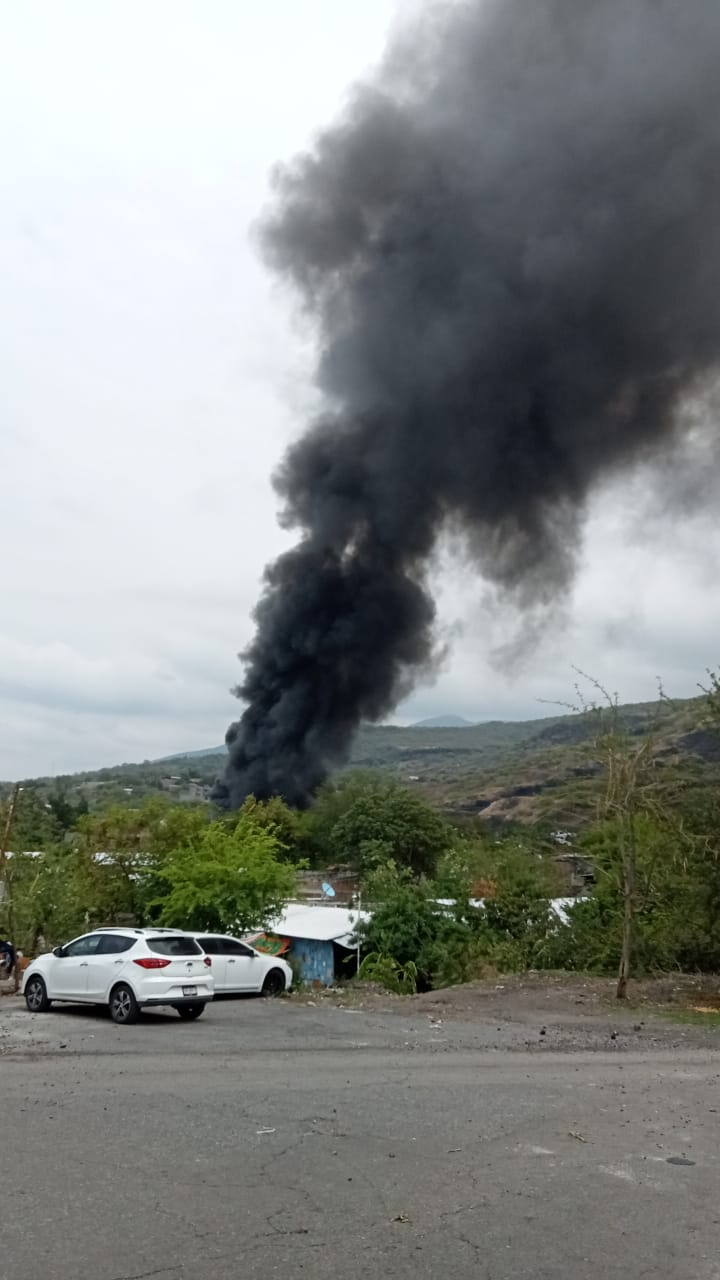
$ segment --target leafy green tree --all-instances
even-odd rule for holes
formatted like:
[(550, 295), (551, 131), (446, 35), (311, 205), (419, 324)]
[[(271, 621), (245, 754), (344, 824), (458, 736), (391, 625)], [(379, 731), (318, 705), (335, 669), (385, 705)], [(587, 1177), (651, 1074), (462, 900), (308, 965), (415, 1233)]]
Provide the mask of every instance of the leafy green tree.
[(81, 817), (71, 839), (73, 848), (79, 856), (109, 869), (106, 878), (114, 880), (126, 910), (135, 915), (141, 923), (146, 917), (149, 902), (155, 899), (159, 890), (158, 872), (167, 856), (173, 851), (196, 840), (208, 826), (208, 813), (204, 806), (188, 806), (173, 804), (163, 797), (149, 797), (140, 808), (134, 809), (115, 803), (102, 812)]
[(531, 892), (536, 899), (561, 896), (562, 876), (553, 858), (556, 848), (532, 831), (510, 831), (501, 836), (457, 833), (452, 845), (439, 861), (434, 879), (440, 897), (493, 897), (498, 891), (509, 892), (515, 884), (524, 893)]
[(58, 779), (53, 790), (48, 793), (46, 804), (53, 816), (61, 833), (66, 833), (73, 829), (80, 818), (88, 813), (88, 804), (86, 799), (82, 794), (73, 800), (66, 787), (61, 786)]
[(140, 808), (132, 808), (118, 804), (112, 804), (100, 812), (80, 817), (75, 825), (78, 838), (95, 852), (100, 851), (133, 869), (144, 864), (148, 858), (162, 857), (165, 852), (193, 838), (208, 825), (207, 807), (173, 804), (164, 797), (154, 796), (145, 800)]
[[(679, 855), (676, 834), (666, 815), (639, 812), (635, 814), (632, 830), (633, 848), (633, 971), (640, 974), (678, 968), (693, 923), (695, 890), (685, 862)], [(568, 927), (555, 930), (549, 939), (543, 962), (552, 967), (607, 972), (617, 969), (617, 956), (622, 953), (626, 916), (625, 875), (621, 846), (625, 833), (616, 816), (596, 824), (583, 836), (582, 847), (593, 861), (597, 883), (591, 898), (576, 903), (571, 907)]]
[(393, 783), (372, 784), (361, 791), (331, 829), (331, 843), (337, 859), (355, 866), (366, 872), (390, 861), (401, 867), (407, 867), (415, 876), (432, 875), (439, 857), (449, 848), (453, 837), (451, 829), (421, 797)]
[(5, 862), (3, 868), (3, 892), (0, 901), (0, 936), (10, 938), (17, 948), (28, 954), (34, 951), (42, 911), (40, 906), (42, 870), (41, 860), (26, 853), (13, 853)]
[[(55, 816), (51, 807), (44, 799), (40, 789), (30, 784), (26, 784), (18, 788), (8, 838), (8, 850), (24, 852), (41, 850), (57, 842), (62, 836), (62, 828)], [(0, 837), (3, 833), (11, 812), (12, 798), (8, 798), (0, 807)]]
[(715, 787), (682, 785), (668, 813), (667, 835), (670, 851), (656, 873), (657, 886), (655, 896), (659, 904), (654, 913), (655, 919), (663, 923), (655, 929), (654, 937), (672, 957), (666, 967), (681, 968), (687, 971), (717, 971), (720, 966), (720, 798)]
[(208, 825), (190, 842), (167, 853), (156, 874), (161, 890), (153, 904), (159, 913), (159, 923), (173, 926), (239, 932), (266, 926), (293, 894), (296, 870), (281, 859), (278, 837), (247, 813), (241, 815), (230, 831), (221, 821)]
[(296, 816), (296, 830), (297, 852), (314, 867), (328, 867), (336, 864), (339, 860), (333, 837), (334, 827), (358, 799), (387, 784), (387, 779), (380, 774), (369, 770), (354, 770), (329, 780), (320, 787), (310, 807)]
[(667, 805), (658, 768), (657, 733), (662, 712), (668, 704), (660, 687), (657, 715), (639, 734), (623, 715), (617, 694), (610, 694), (597, 680), (578, 670), (578, 675), (587, 682), (600, 697), (600, 703), (587, 701), (580, 686), (575, 685), (579, 703), (571, 709), (595, 722), (594, 754), (602, 762), (605, 785), (599, 816), (610, 836), (608, 851), (622, 908), (622, 922), (616, 996), (624, 1000), (636, 957), (639, 912), (647, 905), (646, 895), (641, 885), (641, 823), (649, 818), (657, 828), (667, 823)]
[(363, 878), (362, 887), (363, 902), (369, 909), (394, 896), (399, 890), (411, 884), (413, 880), (412, 873), (409, 868), (398, 866), (391, 858), (369, 871)]
[(258, 826), (271, 832), (277, 838), (277, 857), (286, 861), (297, 863), (300, 858), (300, 850), (302, 839), (302, 816), (298, 811), (293, 809), (280, 797), (272, 797), (266, 801), (259, 801), (253, 796), (249, 796), (237, 812), (225, 815), (221, 820), (229, 829), (244, 816), (250, 817)]
[(657, 829), (663, 822), (663, 802), (656, 770), (656, 735), (653, 727), (639, 738), (631, 735), (620, 717), (617, 697), (608, 698), (607, 714), (602, 723), (596, 746), (605, 767), (606, 786), (602, 810), (613, 836), (612, 849), (618, 874), (618, 889), (622, 899), (623, 919), (616, 995), (618, 999), (625, 999), (635, 956), (638, 914), (647, 904), (649, 891), (643, 884), (641, 824), (649, 819)]
[(15, 854), (7, 863), (6, 893), (0, 906), (0, 928), (27, 954), (35, 954), (42, 936), (48, 945), (66, 941), (89, 928), (116, 923), (119, 918), (133, 914), (135, 904), (132, 886), (117, 867), (99, 862), (86, 850), (60, 844), (49, 847), (37, 855)]

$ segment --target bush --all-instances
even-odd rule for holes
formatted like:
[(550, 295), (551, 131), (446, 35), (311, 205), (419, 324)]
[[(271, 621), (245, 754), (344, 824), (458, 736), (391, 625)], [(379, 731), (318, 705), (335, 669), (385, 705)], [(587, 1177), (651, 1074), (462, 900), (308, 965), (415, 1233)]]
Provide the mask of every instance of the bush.
[(358, 976), (359, 981), (369, 981), (379, 983), (389, 990), (397, 994), (415, 994), (417, 990), (417, 966), (410, 960), (403, 965), (400, 965), (393, 957), (373, 952), (366, 956), (361, 966)]
[(361, 935), (369, 952), (377, 956), (390, 957), (401, 967), (411, 961), (417, 968), (418, 983), (421, 989), (427, 989), (432, 983), (433, 953), (441, 923), (434, 904), (429, 897), (427, 886), (414, 884), (402, 886), (389, 893), (384, 902), (379, 905), (368, 922), (362, 926)]

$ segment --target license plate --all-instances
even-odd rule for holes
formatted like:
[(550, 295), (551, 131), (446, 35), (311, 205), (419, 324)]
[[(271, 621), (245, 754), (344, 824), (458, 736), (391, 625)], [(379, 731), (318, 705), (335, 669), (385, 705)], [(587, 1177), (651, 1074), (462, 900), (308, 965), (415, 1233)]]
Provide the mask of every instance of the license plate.
[(182, 986), (182, 992), (184, 996), (193, 996), (197, 994), (197, 988), (194, 986)]

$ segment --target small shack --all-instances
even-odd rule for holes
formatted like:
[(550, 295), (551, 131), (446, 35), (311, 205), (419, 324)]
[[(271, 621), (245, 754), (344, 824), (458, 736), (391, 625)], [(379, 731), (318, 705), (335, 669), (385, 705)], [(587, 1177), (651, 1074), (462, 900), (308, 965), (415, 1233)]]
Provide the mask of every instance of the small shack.
[(254, 939), (252, 944), (259, 950), (272, 950), (278, 954), (278, 941), (286, 944), (281, 950), (286, 959), (297, 962), (301, 982), (331, 987), (342, 976), (353, 976), (356, 969), (352, 962), (358, 951), (358, 940), (356, 934), (358, 923), (369, 919), (369, 913), (354, 909), (325, 905), (310, 906), (305, 903), (289, 903), (279, 917), (272, 921), (265, 933)]

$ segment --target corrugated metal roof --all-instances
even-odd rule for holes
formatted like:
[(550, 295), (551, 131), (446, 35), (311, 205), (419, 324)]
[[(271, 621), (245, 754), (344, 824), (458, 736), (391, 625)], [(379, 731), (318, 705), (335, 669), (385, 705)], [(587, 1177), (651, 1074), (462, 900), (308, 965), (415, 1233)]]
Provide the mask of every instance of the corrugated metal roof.
[(330, 906), (309, 906), (303, 903), (289, 903), (282, 913), (269, 924), (267, 931), (283, 936), (295, 938), (305, 938), (317, 941), (333, 941), (347, 947), (356, 945), (354, 939), (355, 930), (359, 920), (366, 921), (370, 919), (370, 913), (353, 909)]

